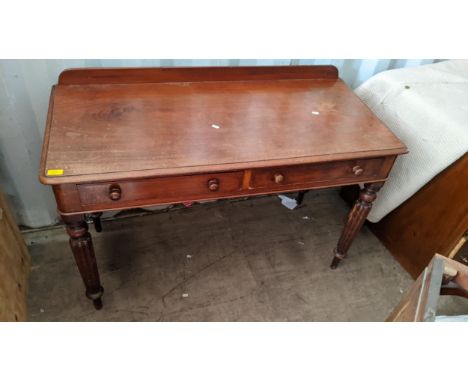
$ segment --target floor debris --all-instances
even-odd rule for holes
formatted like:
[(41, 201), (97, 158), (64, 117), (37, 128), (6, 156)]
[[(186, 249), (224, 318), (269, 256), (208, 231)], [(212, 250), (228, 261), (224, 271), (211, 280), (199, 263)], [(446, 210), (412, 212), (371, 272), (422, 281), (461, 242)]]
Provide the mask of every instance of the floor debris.
[(298, 205), (296, 200), (281, 194), (277, 196), (281, 199), (282, 206), (283, 205), (290, 210), (294, 210)]

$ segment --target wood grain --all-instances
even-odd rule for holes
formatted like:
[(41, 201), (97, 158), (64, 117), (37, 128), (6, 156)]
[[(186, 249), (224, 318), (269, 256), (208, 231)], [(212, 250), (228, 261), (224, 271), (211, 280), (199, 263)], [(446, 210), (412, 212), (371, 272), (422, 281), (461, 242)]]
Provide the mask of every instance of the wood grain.
[[(159, 178), (136, 181), (127, 181), (116, 183), (121, 190), (121, 197), (117, 200), (112, 200), (109, 196), (109, 190), (113, 183), (85, 184), (79, 184), (78, 188), (82, 205), (86, 208), (97, 205), (111, 207), (124, 207), (128, 204), (137, 203), (147, 203), (162, 204), (198, 200), (214, 199), (233, 195), (241, 190), (243, 173), (241, 172), (235, 172), (231, 173), (220, 173), (163, 178)], [(215, 191), (211, 191), (208, 184), (212, 180), (217, 180), (220, 188)]]
[(338, 79), (338, 71), (336, 67), (328, 65), (305, 66), (265, 66), (243, 67), (172, 67), (150, 68), (93, 68), (71, 69), (63, 71), (59, 77), (59, 85), (104, 84), (124, 84), (147, 83), (181, 82), (236, 81), (300, 79)]
[[(339, 161), (315, 164), (257, 169), (252, 172), (252, 180), (249, 186), (253, 189), (259, 189), (264, 188), (281, 190), (284, 186), (301, 185), (306, 189), (308, 184), (332, 181), (337, 183), (341, 181), (349, 181), (362, 182), (377, 179), (385, 179), (388, 174), (383, 167), (386, 158), (375, 158), (371, 159), (346, 161)], [(362, 166), (364, 171), (358, 175), (353, 172), (353, 168), (357, 165)], [(283, 179), (279, 182), (275, 181), (275, 175), (281, 175)]]
[[(52, 115), (46, 134), (40, 179), (45, 184), (75, 183), (117, 179), (131, 179), (144, 177), (241, 170), (279, 165), (289, 165), (400, 154), (406, 152), (406, 148), (372, 113), (341, 80), (331, 79), (325, 80), (292, 80), (161, 83), (151, 84), (59, 85), (54, 90)], [(64, 169), (64, 176), (50, 177), (45, 174), (52, 169)]]
[(30, 262), (30, 257), (25, 244), (4, 196), (2, 190), (0, 190), (0, 321), (26, 321), (27, 317), (27, 302), (26, 296), (29, 282)]
[[(195, 201), (209, 200), (312, 189), (351, 184), (358, 182), (381, 181), (386, 179), (395, 158), (389, 157), (362, 160), (342, 161), (294, 166), (284, 166), (262, 169), (231, 172), (148, 178), (133, 180), (118, 180), (107, 182), (55, 185), (53, 187), (60, 213), (64, 215), (80, 212), (85, 213), (116, 209), (122, 210), (137, 207)], [(219, 188), (215, 191), (209, 190), (209, 181), (213, 179), (219, 181)], [(358, 164), (364, 171), (357, 176), (352, 170)], [(284, 180), (279, 184), (275, 182), (275, 174), (282, 174)], [(117, 198), (110, 196), (113, 188), (118, 189), (119, 194)]]

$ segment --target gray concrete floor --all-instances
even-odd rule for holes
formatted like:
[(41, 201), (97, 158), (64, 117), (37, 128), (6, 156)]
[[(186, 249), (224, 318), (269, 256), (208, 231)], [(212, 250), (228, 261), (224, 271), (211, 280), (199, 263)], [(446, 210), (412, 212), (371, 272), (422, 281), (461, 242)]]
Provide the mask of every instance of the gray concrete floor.
[(31, 275), (29, 298), (29, 320), (34, 321), (383, 321), (413, 281), (368, 229), (364, 228), (354, 243), (346, 260), (333, 272), (328, 266), (348, 209), (335, 190), (309, 192), (301, 208), (291, 211), (282, 206), (277, 196), (201, 204), (168, 212), (124, 217), (103, 222), (103, 233), (95, 233), (91, 227), (104, 293), (104, 308), (97, 312), (84, 295), (84, 289), (68, 245), (68, 238), (61, 227), (26, 234), (33, 265)]

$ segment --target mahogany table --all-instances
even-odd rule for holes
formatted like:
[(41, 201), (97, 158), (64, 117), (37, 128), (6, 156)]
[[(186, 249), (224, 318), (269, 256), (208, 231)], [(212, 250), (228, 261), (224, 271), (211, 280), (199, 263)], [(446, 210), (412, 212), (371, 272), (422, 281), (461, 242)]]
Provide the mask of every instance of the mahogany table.
[(101, 297), (103, 293), (91, 239), (86, 221), (87, 213), (97, 218), (101, 212), (164, 204), (297, 191), (366, 183), (349, 216), (335, 250), (331, 267), (335, 268), (344, 257), (367, 216), (378, 191), (387, 177), (397, 156), (406, 152), (406, 147), (372, 113), (338, 77), (338, 70), (332, 66), (285, 66), (280, 67), (129, 68), (119, 69), (73, 69), (62, 72), (57, 85), (52, 88), (40, 168), (40, 182), (52, 186), (60, 214), (66, 226), (75, 260), (86, 288), (86, 294), (99, 310), (102, 306)]

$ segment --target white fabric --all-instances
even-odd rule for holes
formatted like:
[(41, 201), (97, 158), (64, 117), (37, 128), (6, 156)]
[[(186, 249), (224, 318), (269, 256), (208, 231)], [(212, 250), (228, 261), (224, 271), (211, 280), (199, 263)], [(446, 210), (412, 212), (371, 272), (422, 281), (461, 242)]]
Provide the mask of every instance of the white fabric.
[(387, 181), (379, 193), (373, 208), (367, 219), (372, 222), (377, 222), (423, 187), (426, 183), (468, 151), (468, 60), (456, 60), (416, 67), (392, 70), (380, 73), (368, 80), (354, 91), (361, 99), (408, 147), (409, 153), (398, 157)]

